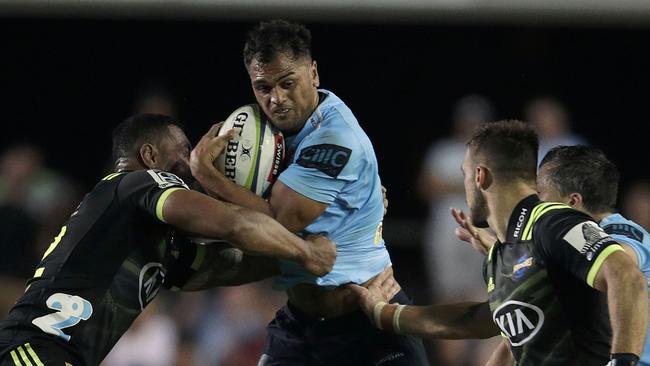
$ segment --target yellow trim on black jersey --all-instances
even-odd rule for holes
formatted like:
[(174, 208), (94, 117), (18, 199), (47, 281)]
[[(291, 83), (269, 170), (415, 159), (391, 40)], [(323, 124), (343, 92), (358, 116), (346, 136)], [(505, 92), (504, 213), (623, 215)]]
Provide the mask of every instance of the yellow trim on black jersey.
[(38, 366), (44, 366), (40, 359), (29, 343), (27, 343), (26, 342), (25, 347), (27, 350), (27, 351), (32, 358), (36, 364)]
[(33, 366), (22, 347), (23, 346), (18, 346), (17, 350), (26, 366)]
[(103, 178), (102, 177), (102, 181), (105, 181), (110, 180), (120, 175), (126, 173), (124, 172), (119, 172), (117, 173), (112, 173), (108, 175)]
[(44, 254), (41, 260), (45, 259), (56, 247), (58, 245), (62, 238), (65, 234), (67, 230), (67, 226), (63, 226), (61, 229), (60, 233), (57, 235)]
[(12, 350), (10, 353), (11, 356), (13, 360), (15, 365), (18, 366), (22, 366), (18, 358), (15, 350)]
[(536, 206), (533, 210), (529, 219), (524, 229), (522, 236), (522, 240), (532, 240), (532, 229), (535, 222), (550, 210), (572, 208), (566, 204), (555, 202), (547, 202)]
[(185, 188), (176, 187), (172, 187), (164, 191), (159, 198), (156, 204), (156, 215), (159, 220), (165, 223), (166, 223), (163, 216), (163, 207), (165, 202), (171, 193), (178, 190), (185, 189)]
[(589, 271), (587, 277), (587, 282), (589, 286), (594, 287), (594, 284), (596, 276), (606, 258), (610, 256), (613, 253), (620, 250), (624, 250), (621, 245), (617, 244), (612, 244), (604, 249), (599, 255), (594, 262)]
[(493, 244), (490, 248), (488, 252), (488, 261), (491, 261), (492, 260), (492, 256), (493, 252), (494, 249), (497, 244), (496, 242), (495, 244)]

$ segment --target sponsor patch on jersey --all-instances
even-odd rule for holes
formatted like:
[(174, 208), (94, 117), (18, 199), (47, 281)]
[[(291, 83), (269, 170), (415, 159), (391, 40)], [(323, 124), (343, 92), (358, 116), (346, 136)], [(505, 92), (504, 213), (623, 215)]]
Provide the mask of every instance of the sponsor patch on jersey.
[(527, 269), (533, 265), (533, 258), (527, 255), (524, 255), (517, 260), (517, 265), (516, 263), (513, 267), (513, 274), (512, 276), (514, 280), (518, 280), (522, 278)]
[(158, 183), (159, 188), (163, 189), (174, 186), (181, 186), (187, 189), (189, 189), (187, 185), (183, 181), (183, 180), (174, 174), (169, 172), (153, 170), (147, 170), (148, 174)]
[(338, 145), (328, 144), (321, 144), (307, 147), (301, 150), (300, 155), (296, 162), (297, 164), (307, 168), (315, 168), (331, 177), (336, 178), (341, 172), (349, 160), (351, 155), (352, 150)]
[(587, 260), (591, 261), (596, 253), (601, 249), (604, 244), (612, 240), (608, 234), (594, 222), (590, 221), (586, 221), (576, 225), (564, 235), (563, 239), (567, 242), (587, 258)]
[(544, 312), (537, 306), (519, 301), (510, 300), (504, 303), (497, 308), (493, 313), (493, 320), (497, 326), (501, 329), (502, 333), (507, 336), (512, 346), (520, 346), (531, 340), (539, 331), (542, 327), (544, 322)]
[(514, 238), (518, 238), (523, 226), (523, 222), (524, 222), (528, 213), (529, 209), (523, 207), (518, 217), (518, 219), (516, 223), (514, 232), (513, 233)]

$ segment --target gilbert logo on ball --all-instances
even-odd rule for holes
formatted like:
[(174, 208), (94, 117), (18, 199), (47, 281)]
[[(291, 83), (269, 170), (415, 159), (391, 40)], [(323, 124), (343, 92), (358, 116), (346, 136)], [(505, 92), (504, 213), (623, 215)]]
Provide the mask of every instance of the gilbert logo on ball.
[(249, 104), (236, 109), (225, 121), (219, 132), (219, 136), (233, 128), (241, 128), (240, 136), (229, 141), (225, 151), (214, 162), (216, 168), (233, 182), (250, 190), (260, 196), (266, 195), (269, 188), (275, 181), (279, 175), (280, 165), (284, 157), (284, 142), (283, 135), (269, 122), (262, 118), (258, 104)]

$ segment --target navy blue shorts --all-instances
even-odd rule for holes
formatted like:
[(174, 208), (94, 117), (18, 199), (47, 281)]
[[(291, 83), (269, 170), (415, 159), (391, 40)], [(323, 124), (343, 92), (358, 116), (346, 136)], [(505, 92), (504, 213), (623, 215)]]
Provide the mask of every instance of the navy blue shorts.
[[(289, 303), (277, 312), (276, 317), (268, 326), (268, 333), (264, 350), (258, 366), (406, 366), (417, 366), (428, 365), (424, 348), (420, 338), (385, 332), (373, 327), (364, 313), (360, 310), (339, 317), (322, 320), (305, 314)], [(410, 300), (402, 290), (390, 301), (410, 305)]]

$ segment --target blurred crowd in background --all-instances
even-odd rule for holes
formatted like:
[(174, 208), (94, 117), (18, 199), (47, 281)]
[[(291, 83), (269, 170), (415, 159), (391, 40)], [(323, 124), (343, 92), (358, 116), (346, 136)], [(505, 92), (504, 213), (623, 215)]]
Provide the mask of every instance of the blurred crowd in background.
[[(193, 293), (162, 292), (133, 325), (104, 362), (105, 366), (211, 365), (242, 366), (256, 365), (264, 341), (266, 325), (286, 300), (284, 293), (272, 291), (269, 283), (264, 282), (244, 286)], [(424, 227), (419, 243), (388, 242), (388, 246), (396, 249), (393, 253), (394, 260), (403, 253), (412, 252), (409, 258), (420, 258), (422, 263), (413, 263), (409, 270), (422, 273), (409, 273), (409, 281), (403, 284), (416, 299), (427, 303), (485, 299), (485, 289), (481, 271), (483, 258), (466, 245), (458, 241), (454, 235), (455, 223), (449, 213), (449, 207), (466, 208), (460, 166), (468, 139), (476, 125), (500, 118), (499, 111), (486, 95), (468, 94), (450, 108), (447, 124), (451, 132), (433, 141), (423, 157), (419, 175), (413, 182), (413, 192), (430, 207), (428, 216), (409, 224), (415, 227)], [(24, 290), (25, 281), (30, 278), (42, 254), (87, 189), (49, 166), (44, 152), (36, 145), (27, 141), (4, 147), (0, 157), (0, 267), (0, 314), (6, 314), (15, 300)], [(552, 97), (544, 97), (529, 101), (522, 109), (525, 113), (521, 117), (536, 127), (540, 138), (540, 159), (552, 146), (590, 143), (579, 132), (572, 130), (570, 114), (562, 102)], [(494, 345), (494, 341), (456, 341), (434, 342), (427, 341), (432, 365), (483, 365)], [(619, 195), (619, 211), (646, 228), (650, 228), (650, 181), (640, 180), (625, 185)], [(179, 108), (171, 93), (160, 86), (143, 88), (131, 112), (157, 113), (175, 116)], [(106, 173), (110, 172), (112, 163), (106, 156)]]

